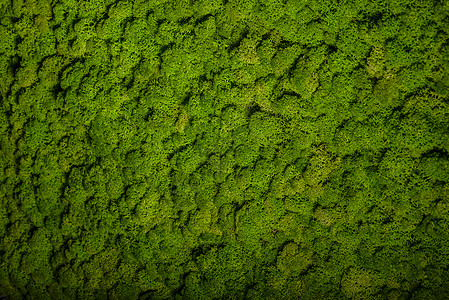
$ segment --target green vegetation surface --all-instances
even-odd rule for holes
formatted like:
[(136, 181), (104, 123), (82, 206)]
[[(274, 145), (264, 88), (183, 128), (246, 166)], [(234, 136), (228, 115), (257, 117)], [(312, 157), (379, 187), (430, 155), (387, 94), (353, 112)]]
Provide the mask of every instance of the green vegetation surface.
[(0, 294), (10, 299), (424, 299), (449, 299), (449, 0), (132, 0), (0, 0)]

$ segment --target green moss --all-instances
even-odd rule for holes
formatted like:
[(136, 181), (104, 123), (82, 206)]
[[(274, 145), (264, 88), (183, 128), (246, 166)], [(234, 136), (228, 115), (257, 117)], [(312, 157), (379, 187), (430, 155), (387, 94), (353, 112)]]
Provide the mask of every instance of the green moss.
[(445, 3), (395, 0), (337, 4), (330, 1), (128, 1), (16, 1), (0, 4), (0, 194), (0, 294), (9, 298), (116, 299), (435, 299), (449, 291), (447, 273), (449, 252), (448, 233), (449, 162), (447, 7)]

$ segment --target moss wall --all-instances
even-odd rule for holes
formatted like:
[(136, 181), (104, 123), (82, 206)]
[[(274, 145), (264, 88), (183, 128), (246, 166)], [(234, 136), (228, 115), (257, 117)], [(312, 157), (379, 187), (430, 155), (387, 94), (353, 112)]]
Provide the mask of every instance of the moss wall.
[(443, 299), (449, 292), (449, 2), (433, 0), (324, 1), (312, 0), (133, 0), (58, 0), (0, 1), (0, 293), (10, 299), (424, 299)]

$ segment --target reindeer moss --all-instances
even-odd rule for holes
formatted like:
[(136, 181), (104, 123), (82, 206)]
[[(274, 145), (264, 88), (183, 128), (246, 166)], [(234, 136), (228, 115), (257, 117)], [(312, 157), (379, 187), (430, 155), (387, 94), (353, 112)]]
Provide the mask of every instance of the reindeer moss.
[(0, 295), (12, 299), (443, 299), (449, 292), (449, 8), (448, 1), (390, 0), (371, 1), (213, 0), (196, 1), (93, 0), (17, 0), (0, 2)]

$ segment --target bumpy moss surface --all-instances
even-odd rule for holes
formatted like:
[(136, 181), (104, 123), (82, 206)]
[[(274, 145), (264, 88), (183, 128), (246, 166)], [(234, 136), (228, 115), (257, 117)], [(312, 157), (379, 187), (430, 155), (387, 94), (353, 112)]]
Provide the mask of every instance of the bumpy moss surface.
[(444, 0), (382, 0), (342, 1), (320, 0), (117, 0), (5, 0), (0, 3), (0, 294), (10, 299), (449, 299), (449, 281), (449, 2)]

